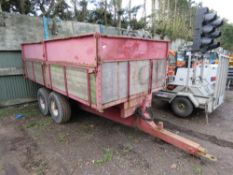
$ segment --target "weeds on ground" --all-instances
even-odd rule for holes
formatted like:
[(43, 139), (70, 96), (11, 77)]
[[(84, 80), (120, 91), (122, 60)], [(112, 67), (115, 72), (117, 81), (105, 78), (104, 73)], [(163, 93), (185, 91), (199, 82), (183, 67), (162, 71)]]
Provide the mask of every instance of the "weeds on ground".
[(119, 145), (116, 151), (115, 152), (117, 160), (118, 159), (124, 158), (123, 157), (128, 155), (129, 153), (133, 151), (134, 148), (132, 144), (130, 143), (126, 143), (128, 144), (122, 144), (124, 145), (120, 144)]
[(4, 174), (4, 170), (2, 165), (0, 163), (0, 174)]
[(60, 143), (65, 144), (63, 143), (68, 143), (68, 138), (69, 134), (67, 133), (60, 133), (59, 132), (57, 141)]
[(38, 159), (40, 160), (36, 160), (32, 162), (33, 169), (35, 170), (35, 174), (38, 175), (45, 175), (46, 173), (47, 168), (48, 170), (48, 162), (46, 160)]
[(44, 118), (41, 120), (37, 120), (30, 122), (25, 125), (25, 128), (34, 128), (41, 129), (45, 128), (51, 124), (52, 122), (52, 120), (49, 116), (48, 118)]
[(30, 117), (40, 115), (39, 111), (37, 107), (37, 106), (34, 105), (34, 106), (27, 107), (23, 108), (16, 112), (20, 114), (21, 114), (26, 117)]
[(100, 159), (96, 160), (94, 163), (100, 165), (101, 165), (108, 162), (112, 160), (113, 156), (113, 151), (109, 148), (105, 148), (103, 151), (103, 153)]
[(133, 145), (129, 143), (125, 145), (124, 145), (121, 151), (122, 154), (124, 155), (130, 152), (131, 150), (132, 152), (133, 146)]
[(80, 126), (79, 125), (78, 132), (80, 133), (87, 134), (91, 134), (93, 131), (94, 125), (84, 124)]
[(11, 111), (12, 108), (2, 108), (4, 109), (0, 109), (0, 119), (2, 119), (7, 116), (8, 116)]
[(196, 165), (194, 165), (192, 169), (193, 169), (193, 173), (196, 175), (202, 175), (202, 171), (201, 167), (200, 167)]
[(36, 104), (29, 104), (31, 105), (16, 107), (8, 107), (0, 109), (0, 119), (3, 119), (4, 117), (8, 117), (13, 115), (20, 114), (26, 117), (37, 116), (35, 115), (40, 115), (39, 111)]

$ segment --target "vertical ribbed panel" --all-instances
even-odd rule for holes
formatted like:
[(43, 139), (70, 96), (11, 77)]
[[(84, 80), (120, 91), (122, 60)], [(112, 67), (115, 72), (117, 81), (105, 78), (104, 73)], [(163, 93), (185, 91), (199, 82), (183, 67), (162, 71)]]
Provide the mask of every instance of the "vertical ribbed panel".
[(165, 83), (166, 77), (166, 60), (154, 60), (153, 63), (152, 81), (152, 89), (155, 89), (163, 87)]
[(41, 84), (44, 84), (43, 75), (42, 69), (42, 65), (43, 64), (39, 63), (34, 62), (33, 64), (34, 64), (35, 77), (36, 81), (37, 82)]
[(30, 81), (25, 79), (22, 75), (17, 75), (19, 76), (10, 76), (0, 77), (0, 87), (1, 91), (0, 96), (0, 101), (9, 100), (19, 98), (36, 97), (36, 93), (39, 86), (36, 84)]
[[(36, 95), (37, 90), (39, 87), (38, 85), (24, 78), (23, 75), (12, 75), (8, 76), (0, 76), (0, 91), (1, 89), (0, 96), (0, 103), (4, 102), (4, 101), (17, 99), (24, 98), (28, 98), (35, 97)], [(0, 68), (22, 68), (21, 52), (19, 51), (1, 51), (0, 54)]]
[(21, 52), (19, 51), (0, 51), (0, 68), (4, 68), (15, 67), (20, 68), (22, 67)]

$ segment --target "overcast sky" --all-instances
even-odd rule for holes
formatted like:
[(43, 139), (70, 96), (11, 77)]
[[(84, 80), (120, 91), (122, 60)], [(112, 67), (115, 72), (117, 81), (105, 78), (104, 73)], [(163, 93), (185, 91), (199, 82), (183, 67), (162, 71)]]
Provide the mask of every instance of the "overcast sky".
[[(230, 22), (233, 23), (233, 0), (195, 0), (197, 3), (202, 2), (203, 6), (206, 6), (216, 11), (217, 11), (218, 15), (225, 18)], [(132, 6), (139, 5), (143, 4), (143, 0), (131, 0), (132, 2)], [(151, 8), (151, 0), (147, 0), (147, 12), (150, 12)], [(123, 0), (123, 6), (126, 7), (127, 7), (128, 3), (128, 0)], [(141, 12), (140, 11), (138, 15), (140, 15)]]
[(194, 0), (197, 2), (202, 2), (203, 4), (203, 6), (208, 6), (210, 8), (215, 9), (213, 10), (217, 11), (218, 15), (225, 18), (229, 20), (229, 22), (233, 23), (233, 1), (231, 0)]

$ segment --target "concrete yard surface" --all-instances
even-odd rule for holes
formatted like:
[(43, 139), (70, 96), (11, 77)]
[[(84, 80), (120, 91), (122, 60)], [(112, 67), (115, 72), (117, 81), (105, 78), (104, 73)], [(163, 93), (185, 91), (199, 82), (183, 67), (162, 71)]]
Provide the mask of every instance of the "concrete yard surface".
[[(153, 109), (158, 121), (164, 121), (165, 128), (199, 143), (206, 148), (208, 152), (218, 158), (218, 162), (213, 162), (191, 156), (169, 144), (145, 134), (133, 128), (129, 128), (89, 113), (77, 109), (77, 105), (73, 105), (72, 112), (72, 119), (69, 123), (62, 125), (58, 125), (53, 122), (50, 116), (45, 117), (40, 114), (36, 103), (15, 107), (0, 109), (0, 175), (20, 175), (35, 174), (42, 175), (46, 174), (50, 175), (74, 175), (78, 174), (97, 175), (131, 175), (129, 174), (167, 175), (233, 175), (233, 91), (227, 91), (225, 103), (212, 114), (209, 117), (209, 125), (205, 124), (205, 115), (203, 111), (197, 111), (188, 119), (181, 119), (174, 116), (171, 111), (168, 104), (162, 102), (155, 99), (153, 101)], [(25, 117), (18, 119), (14, 118), (16, 114), (21, 114)]]

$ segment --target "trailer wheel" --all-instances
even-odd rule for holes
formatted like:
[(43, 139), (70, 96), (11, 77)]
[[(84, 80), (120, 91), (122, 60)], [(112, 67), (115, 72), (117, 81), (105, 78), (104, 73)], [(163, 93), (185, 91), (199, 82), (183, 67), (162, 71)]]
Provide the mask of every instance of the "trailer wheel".
[(49, 94), (49, 90), (48, 90), (45, 88), (40, 88), (37, 93), (37, 99), (40, 111), (44, 116), (47, 116), (49, 113), (49, 107), (48, 102)]
[(71, 110), (70, 105), (67, 99), (63, 96), (57, 93), (53, 92), (51, 92), (49, 96), (49, 110), (52, 117), (55, 122), (59, 124), (68, 122), (70, 120), (71, 114)]
[(193, 105), (189, 99), (185, 97), (176, 97), (172, 102), (171, 104), (172, 110), (174, 113), (174, 114), (178, 116), (178, 117), (185, 118), (189, 117), (193, 111)]

